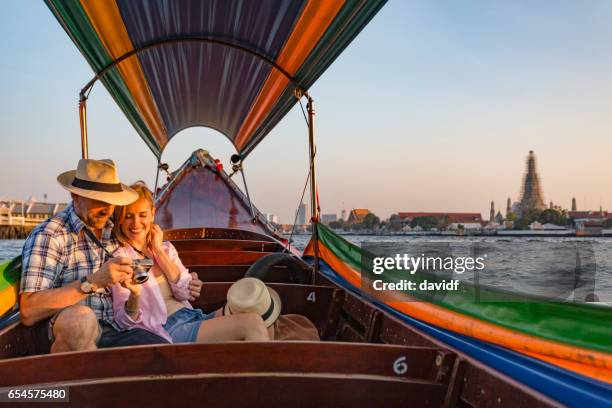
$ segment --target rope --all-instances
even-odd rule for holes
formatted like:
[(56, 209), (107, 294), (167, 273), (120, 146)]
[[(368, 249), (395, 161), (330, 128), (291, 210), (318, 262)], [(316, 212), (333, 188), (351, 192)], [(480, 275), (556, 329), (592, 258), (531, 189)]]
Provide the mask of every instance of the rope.
[(303, 115), (306, 123), (306, 126), (309, 127), (309, 124), (308, 119), (303, 106), (302, 103), (301, 99), (298, 99)]
[[(307, 188), (311, 173), (309, 165), (309, 169), (302, 194), (296, 211), (294, 220), (292, 226), (291, 232), (285, 250), (288, 251), (290, 246), (292, 242), (292, 237), (294, 233), (298, 215), (299, 215), (299, 210), (304, 198), (305, 192)], [(306, 126), (309, 127), (308, 119), (301, 100), (301, 95), (296, 94), (296, 98), (297, 98), (301, 108), (303, 116), (305, 120)], [(313, 155), (315, 154), (313, 151)]]
[(287, 242), (287, 247), (284, 249), (289, 252), (289, 248), (291, 243), (292, 243), (292, 237), (294, 233), (298, 215), (299, 215), (299, 210), (304, 198), (305, 192), (307, 188), (311, 173), (309, 169), (303, 191), (298, 205), (291, 232), (289, 238)]

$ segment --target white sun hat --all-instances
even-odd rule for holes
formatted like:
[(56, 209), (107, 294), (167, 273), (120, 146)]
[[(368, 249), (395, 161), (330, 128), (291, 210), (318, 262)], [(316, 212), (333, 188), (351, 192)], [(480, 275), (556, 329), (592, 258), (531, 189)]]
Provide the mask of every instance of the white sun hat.
[(228, 315), (242, 313), (254, 313), (261, 316), (266, 327), (271, 326), (277, 319), (281, 312), (282, 303), (279, 295), (275, 290), (266, 286), (264, 282), (256, 278), (248, 277), (236, 281), (229, 289), (227, 295), (227, 302), (223, 310), (223, 315)]

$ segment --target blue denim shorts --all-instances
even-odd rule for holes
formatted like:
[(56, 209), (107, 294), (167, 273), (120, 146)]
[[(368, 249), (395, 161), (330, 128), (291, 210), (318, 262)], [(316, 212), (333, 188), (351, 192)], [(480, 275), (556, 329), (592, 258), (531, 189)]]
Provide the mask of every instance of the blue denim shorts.
[(173, 343), (189, 343), (196, 342), (198, 333), (200, 326), (203, 321), (211, 319), (215, 317), (215, 313), (204, 314), (200, 309), (190, 309), (185, 307), (170, 315), (163, 327), (169, 334), (172, 339)]

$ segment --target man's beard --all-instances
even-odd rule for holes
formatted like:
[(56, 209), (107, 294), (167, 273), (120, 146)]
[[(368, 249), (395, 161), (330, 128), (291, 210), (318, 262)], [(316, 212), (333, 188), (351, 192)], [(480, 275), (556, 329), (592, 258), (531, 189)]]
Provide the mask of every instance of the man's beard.
[(88, 221), (86, 223), (90, 228), (95, 229), (103, 229), (105, 226), (110, 216), (111, 215), (103, 217), (88, 216), (86, 221)]

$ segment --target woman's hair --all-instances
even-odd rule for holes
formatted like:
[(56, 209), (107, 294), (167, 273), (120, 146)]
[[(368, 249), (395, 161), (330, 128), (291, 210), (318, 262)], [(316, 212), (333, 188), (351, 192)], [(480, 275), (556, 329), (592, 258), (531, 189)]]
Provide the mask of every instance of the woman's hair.
[[(114, 212), (114, 226), (113, 231), (118, 241), (124, 246), (131, 245), (130, 241), (125, 235), (121, 229), (121, 225), (125, 219), (127, 206), (116, 206)], [(138, 199), (145, 199), (150, 205), (152, 210), (154, 206), (153, 194), (148, 188), (144, 181), (138, 181), (129, 186), (132, 190), (136, 191), (138, 195)], [(149, 229), (146, 239), (147, 246), (149, 246), (151, 239), (151, 232)]]

